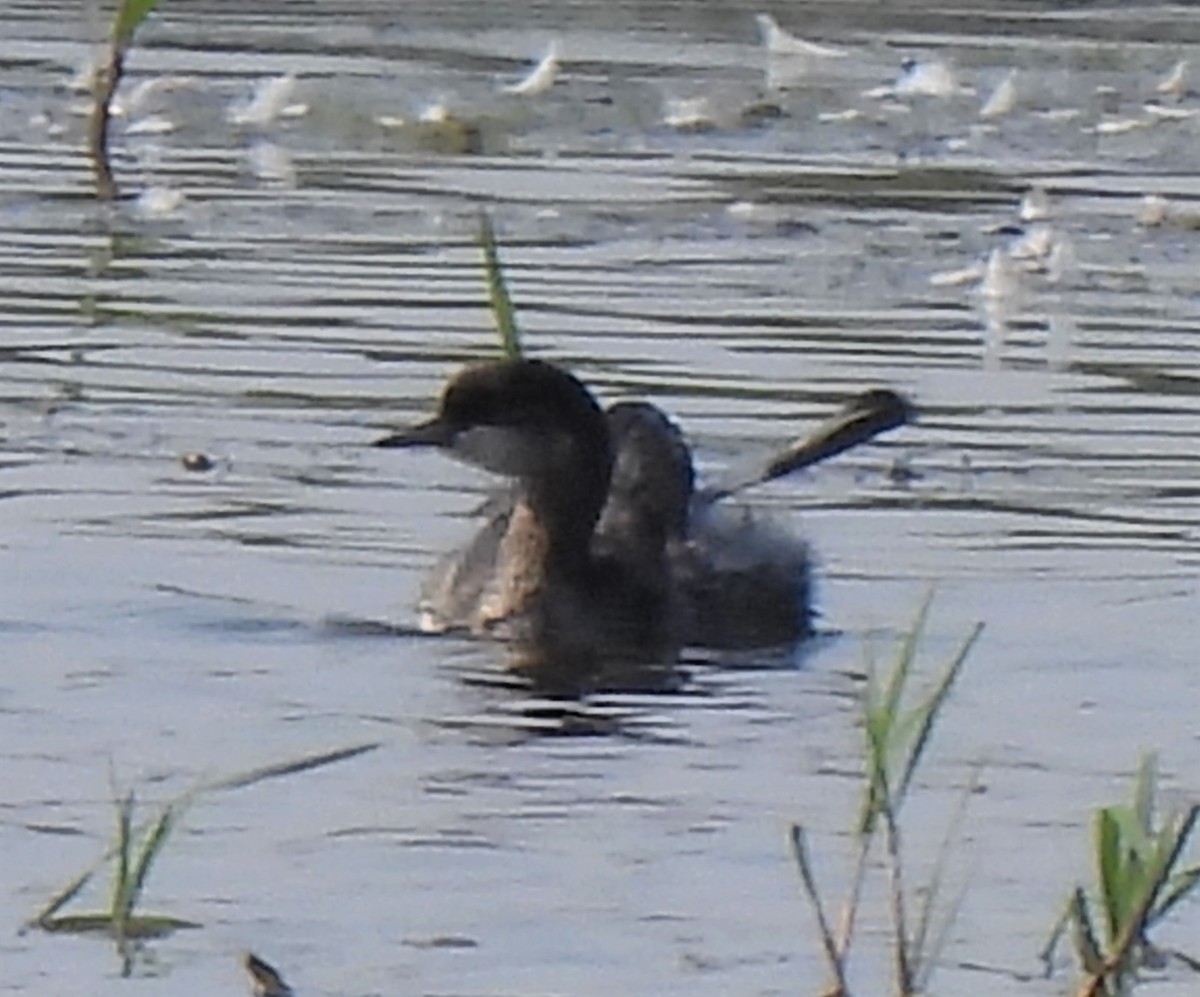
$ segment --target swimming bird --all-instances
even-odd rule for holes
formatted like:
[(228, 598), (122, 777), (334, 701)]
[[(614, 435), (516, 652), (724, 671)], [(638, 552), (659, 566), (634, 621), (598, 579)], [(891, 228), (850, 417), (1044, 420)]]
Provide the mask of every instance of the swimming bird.
[[(484, 525), (464, 548), (442, 558), (427, 580), (422, 597), (422, 627), (429, 630), (465, 629), (509, 637), (532, 672), (565, 649), (578, 664), (566, 671), (576, 677), (605, 657), (660, 664), (671, 661), (684, 644), (724, 648), (789, 644), (811, 633), (808, 547), (782, 530), (719, 505), (721, 500), (745, 488), (813, 464), (911, 419), (911, 409), (901, 397), (887, 390), (866, 391), (809, 437), (709, 488), (695, 489), (690, 450), (674, 423), (649, 402), (622, 401), (602, 413), (587, 389), (568, 373), (543, 361), (511, 360), (469, 366), (447, 384), (437, 415), (429, 422), (378, 441), (382, 447), (433, 445), (467, 461), (517, 479), (513, 492), (493, 499), (484, 507)], [(572, 553), (564, 563), (549, 555), (564, 546)]]
[(415, 427), (376, 441), (382, 447), (434, 446), (462, 460), (514, 480), (513, 500), (502, 525), (488, 526), (495, 547), (481, 578), (469, 572), (473, 595), (464, 602), (470, 630), (507, 639), (514, 651), (513, 666), (544, 686), (577, 691), (609, 666), (670, 665), (677, 659), (681, 638), (662, 541), (633, 563), (623, 562), (595, 542), (595, 533), (613, 476), (614, 456), (606, 415), (587, 389), (565, 370), (537, 360), (506, 360), (469, 366), (448, 381), (434, 416)]

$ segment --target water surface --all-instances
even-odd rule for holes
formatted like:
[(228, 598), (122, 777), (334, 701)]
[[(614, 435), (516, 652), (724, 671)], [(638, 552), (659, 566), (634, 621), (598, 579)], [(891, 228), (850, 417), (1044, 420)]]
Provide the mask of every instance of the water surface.
[[(962, 850), (970, 888), (945, 950), (944, 990), (1026, 994), (1060, 987), (1023, 980), (1069, 885), (1085, 872), (1089, 809), (1116, 797), (1142, 749), (1160, 749), (1173, 791), (1192, 790), (1197, 476), (1196, 98), (1155, 91), (1200, 31), (1175, 8), (1006, 3), (975, 12), (918, 4), (802, 3), (775, 12), (784, 24), (851, 53), (805, 76), (768, 63), (743, 4), (542, 4), (165, 4), (145, 28), (124, 90), (170, 77), (116, 128), (116, 172), (128, 199), (112, 214), (94, 204), (72, 79), (102, 29), (76, 5), (4, 5), (0, 99), (0, 521), (4, 793), (5, 915), (14, 927), (105, 845), (114, 781), (160, 800), (207, 779), (343, 745), (381, 741), (380, 749), (342, 765), (201, 800), (156, 872), (147, 903), (207, 925), (154, 946), (155, 986), (168, 993), (238, 992), (237, 954), (248, 947), (274, 961), (304, 994), (495, 993), (770, 994), (814, 990), (822, 973), (815, 933), (785, 847), (789, 821), (810, 825), (832, 890), (845, 883), (858, 746), (852, 695), (870, 647), (881, 660), (932, 585), (938, 590), (928, 649), (935, 664), (981, 619), (988, 627), (949, 710), (911, 819), (917, 876), (974, 765), (987, 763)], [(771, 448), (869, 385), (888, 384), (917, 400), (920, 423), (749, 500), (813, 539), (824, 635), (793, 657), (691, 664), (685, 689), (672, 697), (606, 697), (573, 716), (496, 683), (496, 650), (460, 639), (366, 635), (331, 619), (410, 623), (422, 571), (465, 536), (487, 480), (436, 456), (371, 450), (378, 429), (418, 417), (456, 365), (494, 351), (474, 236), (479, 206), (492, 211), (530, 351), (574, 368), (604, 398), (646, 396), (679, 417), (706, 468)], [(3, 941), (5, 993), (116, 993), (117, 959), (100, 943), (30, 934)], [(1045, 188), (1054, 256), (985, 277), (989, 253), (1012, 244), (1022, 195)], [(903, 101), (869, 97), (908, 58), (949, 60), (967, 92)], [(297, 113), (236, 127), (227, 116), (263, 79), (294, 72)], [(501, 94), (557, 39), (565, 69), (550, 92), (524, 99)], [(983, 121), (981, 102), (1015, 67), (1018, 98), (1009, 114)], [(867, 935), (864, 991), (882, 990), (887, 958)], [(1169, 200), (1165, 225), (1138, 224), (1146, 193)], [(411, 123), (438, 103), (461, 127)], [(213, 471), (184, 470), (189, 452), (211, 456)], [(1172, 971), (1162, 992), (1190, 992)]]

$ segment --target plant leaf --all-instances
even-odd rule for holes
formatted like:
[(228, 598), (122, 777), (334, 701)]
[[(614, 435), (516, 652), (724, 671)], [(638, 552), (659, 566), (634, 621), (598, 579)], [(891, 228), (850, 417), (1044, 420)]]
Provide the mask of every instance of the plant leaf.
[(44, 907), (28, 922), (27, 926), (44, 928), (47, 921), (53, 920), (58, 911), (77, 896), (92, 877), (103, 862), (103, 858), (91, 868), (84, 871), (50, 899)]
[(200, 788), (204, 790), (224, 790), (239, 789), (267, 779), (281, 777), (306, 771), (352, 758), (379, 748), (381, 742), (372, 742), (303, 757), (290, 761), (264, 766), (212, 782)]
[(132, 853), (132, 819), (135, 800), (134, 794), (131, 790), (117, 805), (118, 828), (115, 849), (116, 863), (112, 887), (111, 914), (114, 935), (119, 939), (124, 937), (123, 927), (130, 909), (128, 894), (130, 886), (130, 872)]
[(522, 355), (521, 339), (514, 306), (508, 291), (498, 252), (494, 229), (489, 214), (481, 211), (478, 241), (483, 252), (489, 301), (494, 322), (501, 339), (504, 355), (510, 359), (519, 359)]
[(126, 919), (131, 918), (149, 873), (150, 868), (164, 846), (177, 821), (178, 811), (174, 804), (166, 804), (154, 825), (144, 838), (133, 869), (127, 893), (127, 908), (125, 913)]
[(126, 48), (131, 44), (136, 30), (157, 5), (158, 0), (121, 0), (114, 18), (111, 39), (113, 44), (121, 48)]
[[(57, 916), (49, 918), (38, 926), (49, 933), (66, 934), (115, 934), (113, 917), (107, 912), (97, 912)], [(177, 930), (202, 928), (200, 923), (165, 915), (144, 914), (130, 917), (125, 924), (125, 937), (131, 939), (147, 939), (163, 937)]]
[(940, 679), (928, 698), (917, 710), (920, 721), (915, 739), (908, 751), (905, 769), (896, 788), (897, 806), (902, 802), (929, 741), (935, 723), (942, 707), (961, 671), (969, 654), (983, 633), (984, 623), (977, 623), (956, 654), (947, 664)]
[(1113, 812), (1115, 808), (1101, 808), (1096, 812), (1095, 827), (1097, 872), (1105, 921), (1106, 937), (1110, 946), (1114, 944), (1121, 933), (1129, 903), (1126, 880), (1122, 866), (1123, 849), (1120, 822)]
[(1154, 806), (1157, 790), (1157, 757), (1154, 752), (1144, 754), (1135, 777), (1134, 791), (1133, 815), (1144, 836), (1148, 837), (1153, 834)]

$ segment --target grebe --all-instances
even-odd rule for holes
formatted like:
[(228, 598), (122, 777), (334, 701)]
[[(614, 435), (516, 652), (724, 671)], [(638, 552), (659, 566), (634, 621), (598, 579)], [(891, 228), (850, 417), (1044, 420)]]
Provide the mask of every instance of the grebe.
[(677, 427), (655, 405), (620, 401), (603, 414), (586, 388), (566, 371), (539, 360), (506, 360), (469, 366), (449, 381), (434, 419), (378, 441), (380, 447), (435, 445), (471, 463), (517, 479), (514, 492), (488, 501), (484, 525), (464, 549), (442, 558), (423, 588), (422, 627), (432, 630), (462, 628), (512, 639), (522, 665), (534, 673), (565, 669), (562, 660), (576, 660), (564, 673), (578, 677), (605, 657), (660, 664), (672, 662), (682, 646), (762, 647), (792, 643), (812, 632), (808, 547), (782, 530), (717, 504), (740, 489), (815, 463), (909, 420), (912, 412), (900, 395), (880, 389), (863, 393), (810, 436), (749, 471), (710, 488), (696, 490), (690, 452)]
[(607, 668), (640, 665), (671, 665), (682, 646), (673, 588), (665, 553), (665, 534), (630, 562), (613, 555), (597, 541), (596, 530), (613, 479), (614, 457), (607, 417), (588, 390), (572, 375), (551, 364), (534, 360), (506, 360), (469, 366), (452, 378), (443, 391), (436, 415), (415, 427), (376, 441), (382, 447), (434, 446), (472, 464), (515, 479), (511, 506), (484, 527), (485, 542), (474, 541), (455, 576), (445, 586), (456, 617), (446, 623), (505, 638), (514, 649), (514, 666), (544, 686), (578, 689)]

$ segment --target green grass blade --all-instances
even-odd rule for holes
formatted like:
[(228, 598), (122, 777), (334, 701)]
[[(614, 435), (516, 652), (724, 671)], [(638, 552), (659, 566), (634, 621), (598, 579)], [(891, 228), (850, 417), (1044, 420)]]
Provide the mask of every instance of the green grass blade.
[(59, 910), (74, 899), (80, 893), (103, 863), (104, 857), (91, 868), (84, 871), (50, 899), (26, 925), (28, 927), (38, 927), (47, 930), (46, 923), (54, 920)]
[(1153, 753), (1147, 753), (1142, 759), (1135, 777), (1133, 813), (1142, 832), (1147, 838), (1153, 834), (1154, 820), (1154, 803), (1157, 792), (1157, 756)]
[(489, 214), (481, 211), (478, 241), (484, 257), (487, 290), (494, 323), (500, 336), (504, 354), (507, 358), (516, 359), (522, 356), (521, 339), (514, 306), (508, 291), (498, 252), (494, 229)]
[(118, 47), (125, 48), (131, 44), (136, 31), (157, 5), (158, 0), (120, 0), (113, 23), (112, 32), (112, 43)]
[(929, 592), (922, 603), (912, 626), (905, 635), (896, 661), (885, 687), (883, 700), (881, 707), (885, 714), (893, 719), (897, 716), (905, 687), (915, 661), (917, 649), (926, 627), (933, 600), (933, 593)]
[(143, 889), (151, 867), (160, 854), (177, 822), (178, 811), (174, 805), (168, 804), (163, 809), (154, 825), (144, 838), (133, 868), (126, 901), (127, 902), (126, 919), (130, 918)]
[(129, 917), (126, 926), (126, 937), (130, 939), (147, 940), (166, 937), (177, 931), (199, 929), (204, 926), (200, 923), (168, 915), (156, 914), (136, 914)]
[[(200, 923), (167, 915), (149, 914), (138, 914), (130, 917), (125, 924), (125, 938), (132, 940), (145, 940), (165, 937), (178, 930), (195, 929), (203, 927)], [(82, 935), (91, 934), (115, 935), (113, 918), (109, 912), (95, 912), (57, 916), (49, 919), (41, 927), (49, 933)]]
[(902, 803), (929, 741), (936, 720), (971, 651), (983, 633), (984, 623), (977, 623), (947, 666), (930, 696), (916, 711), (920, 719), (917, 733), (909, 749), (904, 771), (896, 788), (896, 807)]
[(1114, 944), (1120, 935), (1124, 924), (1125, 913), (1129, 905), (1126, 878), (1123, 867), (1122, 838), (1119, 821), (1113, 813), (1113, 808), (1102, 808), (1097, 811), (1095, 819), (1095, 854), (1102, 906), (1105, 919), (1105, 934), (1110, 946)]
[(123, 937), (123, 927), (129, 911), (128, 896), (130, 885), (130, 873), (132, 854), (132, 818), (135, 799), (132, 790), (118, 803), (117, 812), (118, 819), (117, 838), (115, 849), (115, 868), (112, 889), (112, 898), (110, 911), (113, 924), (114, 935), (119, 938)]
[(54, 916), (44, 921), (38, 925), (48, 933), (61, 934), (113, 934), (113, 920), (111, 912), (97, 912)]
[(864, 789), (864, 800), (856, 832), (860, 838), (868, 839), (873, 835), (878, 821), (888, 803), (889, 783), (890, 719), (880, 712), (866, 714), (864, 718), (866, 782)]
[(264, 780), (291, 775), (353, 758), (376, 749), (380, 746), (381, 742), (372, 742), (303, 757), (293, 760), (264, 766), (209, 783), (202, 787), (203, 790), (225, 790), (240, 789)]

